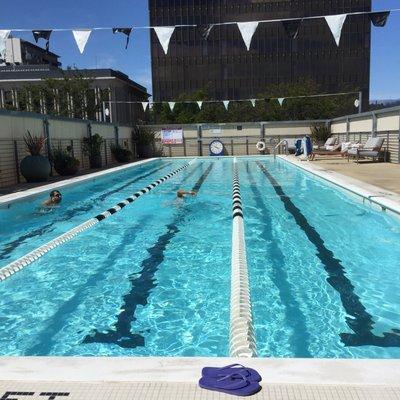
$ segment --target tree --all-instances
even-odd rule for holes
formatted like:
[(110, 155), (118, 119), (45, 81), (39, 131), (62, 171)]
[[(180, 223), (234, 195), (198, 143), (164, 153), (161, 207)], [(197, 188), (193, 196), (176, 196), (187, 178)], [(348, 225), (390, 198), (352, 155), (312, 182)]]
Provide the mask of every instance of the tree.
[(18, 94), (19, 108), (22, 110), (32, 111), (38, 113), (45, 112), (45, 114), (86, 119), (84, 118), (95, 119), (95, 113), (101, 109), (100, 104), (96, 104), (94, 91), (90, 88), (93, 80), (86, 77), (83, 73), (75, 72), (71, 74), (69, 70), (68, 74), (64, 73), (62, 79), (55, 79), (51, 78), (43, 80), (40, 84), (30, 84), (25, 86)]
[[(354, 108), (355, 95), (318, 97), (308, 97), (292, 99), (288, 98), (280, 105), (277, 98), (288, 97), (308, 96), (321, 93), (319, 86), (313, 80), (302, 80), (294, 84), (286, 84), (270, 85), (256, 97), (265, 100), (257, 101), (254, 108), (250, 101), (232, 101), (227, 111), (222, 102), (212, 103), (204, 102), (201, 111), (195, 102), (201, 100), (205, 101), (210, 100), (206, 90), (197, 91), (190, 95), (185, 93), (179, 97), (172, 113), (167, 103), (155, 104), (151, 113), (151, 122), (156, 124), (169, 123), (183, 124), (198, 123), (241, 122), (298, 120), (319, 119), (327, 119), (346, 114)], [(192, 101), (192, 104), (179, 104), (180, 101)], [(347, 91), (357, 91), (348, 87)]]

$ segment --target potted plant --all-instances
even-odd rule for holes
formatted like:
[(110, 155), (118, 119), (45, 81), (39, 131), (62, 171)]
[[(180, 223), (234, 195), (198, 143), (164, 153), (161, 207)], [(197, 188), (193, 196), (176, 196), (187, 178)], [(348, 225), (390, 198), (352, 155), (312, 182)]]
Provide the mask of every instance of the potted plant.
[(101, 146), (104, 142), (103, 138), (99, 134), (95, 134), (88, 137), (83, 138), (83, 147), (82, 149), (84, 154), (88, 155), (89, 157), (90, 168), (100, 168), (102, 165), (101, 150)]
[(132, 152), (128, 149), (123, 147), (118, 144), (111, 144), (110, 149), (112, 154), (116, 160), (116, 161), (120, 163), (124, 163), (128, 162), (132, 160), (133, 156)]
[(139, 158), (149, 158), (153, 157), (156, 153), (155, 136), (155, 131), (148, 127), (141, 126), (137, 128), (137, 129), (134, 135), (134, 139), (137, 145), (137, 151)]
[(318, 145), (323, 145), (326, 141), (331, 135), (330, 128), (325, 125), (316, 125), (312, 127), (311, 128), (311, 136), (314, 143)]
[(40, 182), (47, 181), (51, 171), (51, 165), (49, 161), (45, 156), (41, 155), (46, 139), (42, 136), (37, 136), (31, 135), (29, 129), (24, 137), (24, 140), (27, 150), (30, 154), (23, 159), (20, 164), (20, 170), (27, 182)]
[(64, 176), (74, 175), (78, 172), (80, 163), (79, 160), (74, 157), (72, 153), (72, 147), (68, 146), (66, 150), (60, 148), (56, 149), (53, 149), (52, 155), (52, 159), (54, 168), (59, 175)]

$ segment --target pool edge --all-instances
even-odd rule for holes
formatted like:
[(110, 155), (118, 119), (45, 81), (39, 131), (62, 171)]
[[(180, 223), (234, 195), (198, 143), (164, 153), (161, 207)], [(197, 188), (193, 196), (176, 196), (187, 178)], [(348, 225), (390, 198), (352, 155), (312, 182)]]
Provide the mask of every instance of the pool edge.
[(0, 207), (1, 207), (7, 204), (26, 199), (41, 193), (46, 192), (75, 184), (84, 182), (91, 179), (100, 177), (105, 176), (112, 173), (122, 171), (130, 168), (136, 166), (142, 165), (150, 162), (156, 160), (160, 159), (158, 156), (154, 158), (132, 162), (100, 171), (78, 176), (63, 180), (51, 183), (45, 183), (37, 187), (13, 193), (0, 196)]
[(161, 357), (123, 358), (119, 357), (103, 358), (95, 357), (91, 358), (71, 357), (0, 357), (1, 381), (15, 382), (19, 381), (32, 382), (175, 382), (196, 383), (201, 375), (201, 371), (204, 366), (222, 366), (234, 363), (240, 363), (258, 370), (264, 379), (264, 383), (279, 384), (311, 384), (354, 385), (399, 385), (400, 379), (400, 360), (294, 359), (281, 359), (255, 358), (251, 359), (229, 358), (171, 358)]
[(400, 195), (396, 193), (345, 175), (340, 173), (329, 170), (319, 166), (316, 166), (309, 162), (305, 161), (293, 160), (290, 156), (278, 155), (277, 157), (300, 169), (331, 183), (345, 190), (351, 194), (356, 195), (362, 199), (364, 204), (366, 200), (372, 205), (378, 206), (380, 211), (388, 211), (400, 218)]

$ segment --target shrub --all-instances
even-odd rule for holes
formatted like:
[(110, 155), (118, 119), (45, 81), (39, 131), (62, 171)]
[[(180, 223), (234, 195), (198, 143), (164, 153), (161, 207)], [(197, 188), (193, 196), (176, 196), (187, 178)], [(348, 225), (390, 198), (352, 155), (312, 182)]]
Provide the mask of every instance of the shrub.
[(52, 161), (55, 169), (58, 174), (62, 176), (71, 175), (75, 175), (79, 169), (80, 161), (74, 157), (72, 153), (72, 149), (69, 145), (66, 150), (60, 149), (53, 149), (52, 156)]
[(331, 135), (330, 129), (325, 125), (316, 125), (311, 128), (311, 136), (314, 142), (326, 142), (326, 141)]
[(133, 155), (131, 151), (130, 150), (123, 147), (118, 144), (111, 144), (110, 147), (112, 154), (117, 161), (118, 162), (122, 163), (131, 161), (133, 159)]

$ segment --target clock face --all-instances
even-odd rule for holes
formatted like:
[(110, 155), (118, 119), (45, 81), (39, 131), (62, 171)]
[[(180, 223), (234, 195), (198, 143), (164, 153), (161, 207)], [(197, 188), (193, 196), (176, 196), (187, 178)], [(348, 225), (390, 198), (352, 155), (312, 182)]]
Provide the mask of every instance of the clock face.
[(216, 140), (212, 142), (211, 141), (210, 148), (210, 152), (215, 155), (219, 155), (223, 153), (223, 145), (220, 141)]

